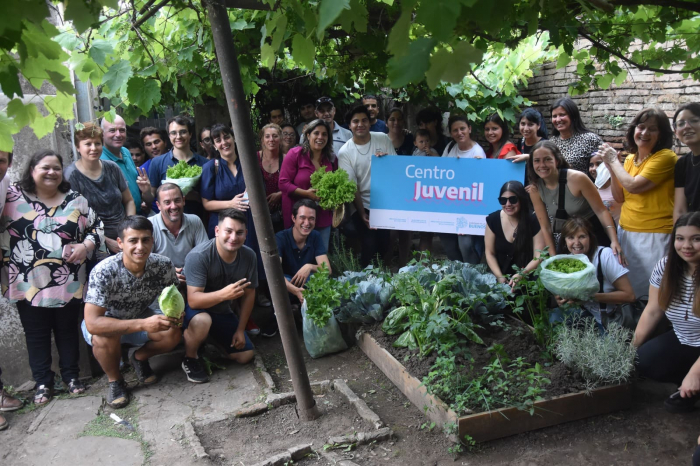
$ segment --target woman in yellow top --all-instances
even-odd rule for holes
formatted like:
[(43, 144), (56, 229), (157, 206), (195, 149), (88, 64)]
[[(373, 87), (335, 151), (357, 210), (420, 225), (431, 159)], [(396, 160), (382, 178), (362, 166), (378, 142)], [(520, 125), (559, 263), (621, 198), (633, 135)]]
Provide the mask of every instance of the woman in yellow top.
[(669, 243), (673, 225), (674, 189), (674, 169), (678, 157), (671, 149), (673, 142), (673, 132), (667, 115), (661, 109), (649, 108), (641, 111), (632, 121), (626, 135), (626, 139), (630, 154), (624, 161), (624, 168), (618, 159), (616, 150), (606, 144), (600, 145), (600, 153), (611, 174), (613, 196), (615, 201), (622, 204), (618, 232), (618, 237), (627, 260), (630, 280), (636, 296), (640, 297), (649, 295), (649, 280), (654, 266), (664, 255)]

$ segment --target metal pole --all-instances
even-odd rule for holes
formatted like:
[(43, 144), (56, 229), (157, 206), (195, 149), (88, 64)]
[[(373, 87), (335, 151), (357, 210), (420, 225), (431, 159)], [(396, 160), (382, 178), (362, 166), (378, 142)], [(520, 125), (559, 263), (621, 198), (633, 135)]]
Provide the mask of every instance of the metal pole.
[(288, 294), (278, 252), (272, 223), (268, 208), (263, 181), (257, 160), (249, 109), (246, 101), (227, 11), (217, 0), (211, 0), (206, 3), (224, 88), (243, 171), (263, 262), (269, 285), (273, 304), (297, 402), (298, 413), (300, 418), (307, 421), (316, 419), (320, 414), (316, 406), (299, 343)]

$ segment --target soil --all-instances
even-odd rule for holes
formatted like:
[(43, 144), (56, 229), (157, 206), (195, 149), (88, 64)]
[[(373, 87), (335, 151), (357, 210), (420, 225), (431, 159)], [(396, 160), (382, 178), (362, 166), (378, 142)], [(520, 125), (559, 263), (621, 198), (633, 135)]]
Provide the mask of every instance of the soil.
[[(520, 356), (533, 367), (538, 363), (542, 365), (548, 373), (546, 377), (552, 382), (546, 386), (546, 391), (543, 398), (547, 399), (566, 394), (579, 392), (586, 389), (584, 380), (577, 374), (570, 371), (565, 365), (558, 361), (551, 362), (541, 348), (536, 342), (532, 333), (521, 321), (508, 319), (508, 325), (517, 332), (505, 331), (499, 327), (485, 327), (476, 331), (485, 343), (481, 345), (470, 341), (466, 345), (470, 355), (473, 359), (473, 366), (477, 374), (481, 373), (480, 369), (492, 362), (494, 355), (486, 350), (494, 345), (502, 345), (506, 355), (512, 360)], [(379, 323), (367, 328), (374, 339), (403, 365), (411, 375), (422, 381), (429, 372), (438, 356), (434, 350), (428, 357), (421, 357), (417, 350), (412, 350), (392, 346), (398, 335), (388, 335), (383, 332)], [(469, 363), (459, 355), (455, 361), (465, 366)]]
[[(378, 443), (372, 446), (361, 446), (351, 452), (335, 451), (343, 458), (364, 466), (385, 465), (420, 466), (426, 465), (549, 466), (562, 464), (579, 465), (644, 465), (685, 466), (691, 464), (691, 457), (700, 432), (700, 417), (695, 413), (684, 415), (668, 414), (663, 407), (663, 400), (677, 388), (671, 385), (637, 381), (632, 388), (633, 407), (629, 410), (567, 423), (477, 445), (472, 450), (453, 455), (447, 449), (453, 445), (440, 430), (440, 425), (432, 429), (422, 411), (414, 406), (356, 346), (344, 352), (312, 360), (304, 350), (306, 366), (312, 382), (337, 378), (346, 379), (349, 385), (380, 417), (394, 432), (394, 443), (388, 442)], [(272, 339), (257, 338), (254, 342), (280, 392), (293, 390), (280, 339), (276, 337)], [(303, 465), (327, 465), (332, 463), (322, 458), (312, 457), (296, 463)]]
[(315, 422), (304, 422), (299, 419), (294, 405), (285, 405), (254, 417), (246, 418), (235, 418), (208, 424), (196, 428), (203, 446), (215, 464), (254, 464), (296, 445), (312, 443), (315, 449), (322, 449), (329, 437), (360, 432), (368, 432), (374, 430), (374, 426), (361, 418), (355, 409), (340, 393), (330, 390), (327, 394), (315, 396), (321, 415)]

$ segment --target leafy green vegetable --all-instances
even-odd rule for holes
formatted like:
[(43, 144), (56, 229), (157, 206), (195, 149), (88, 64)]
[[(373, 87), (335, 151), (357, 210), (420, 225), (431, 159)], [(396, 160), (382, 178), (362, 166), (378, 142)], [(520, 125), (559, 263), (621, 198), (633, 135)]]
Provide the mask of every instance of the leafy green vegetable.
[(165, 288), (161, 293), (158, 300), (160, 308), (164, 315), (168, 317), (179, 319), (184, 312), (185, 306), (184, 300), (176, 285), (172, 285)]
[(171, 179), (188, 178), (194, 178), (202, 174), (202, 167), (195, 165), (190, 166), (187, 162), (181, 160), (178, 164), (168, 168), (166, 173), (166, 177)]
[(315, 172), (311, 176), (311, 184), (312, 188), (316, 189), (316, 195), (320, 198), (319, 205), (324, 209), (331, 210), (345, 203), (353, 201), (357, 188), (356, 184), (350, 181), (347, 172), (342, 169), (338, 169), (332, 172), (326, 172), (326, 167), (322, 166)]
[(556, 272), (565, 273), (573, 273), (581, 271), (585, 269), (586, 265), (581, 261), (577, 259), (567, 258), (565, 259), (555, 260), (547, 266), (547, 270), (551, 270)]
[(346, 282), (341, 282), (330, 278), (327, 266), (323, 263), (315, 273), (310, 278), (303, 293), (307, 308), (306, 316), (313, 321), (315, 325), (321, 328), (325, 327), (333, 313), (333, 309), (341, 305), (341, 299), (345, 299), (354, 291), (356, 287)]

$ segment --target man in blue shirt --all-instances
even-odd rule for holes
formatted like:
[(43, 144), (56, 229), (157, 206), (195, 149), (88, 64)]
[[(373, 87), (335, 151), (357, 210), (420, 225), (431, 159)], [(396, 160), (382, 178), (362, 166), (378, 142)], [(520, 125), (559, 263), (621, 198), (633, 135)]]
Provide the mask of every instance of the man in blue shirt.
[(101, 159), (115, 162), (119, 167), (124, 175), (133, 198), (136, 208), (136, 213), (140, 215), (142, 201), (148, 205), (153, 202), (153, 196), (151, 192), (148, 174), (141, 169), (137, 168), (128, 149), (124, 147), (126, 140), (126, 124), (124, 120), (121, 116), (117, 115), (112, 123), (103, 118), (101, 122), (101, 127), (103, 131), (103, 138), (104, 144)]
[[(148, 176), (150, 180), (151, 187), (151, 191), (154, 196), (157, 189), (164, 181), (166, 177), (167, 169), (175, 165), (181, 161), (186, 161), (190, 166), (197, 165), (201, 167), (208, 161), (208, 159), (192, 151), (190, 147), (190, 143), (192, 136), (192, 125), (190, 119), (181, 115), (170, 119), (167, 123), (167, 129), (168, 135), (173, 146), (171, 150), (164, 154), (153, 159), (150, 164)], [(201, 218), (204, 213), (198, 185), (185, 196), (185, 213), (194, 214)]]
[(316, 272), (321, 264), (325, 264), (330, 273), (331, 268), (327, 255), (327, 250), (319, 232), (314, 230), (316, 218), (317, 206), (315, 202), (309, 199), (301, 199), (294, 204), (292, 212), (293, 226), (276, 234), (276, 240), (286, 280), (287, 291), (302, 303), (303, 299), (302, 292), (304, 285), (312, 273)]
[(368, 108), (370, 120), (370, 132), (379, 132), (383, 133), (388, 134), (388, 128), (386, 124), (383, 120), (377, 118), (379, 113), (378, 100), (375, 95), (368, 94), (362, 97), (362, 104)]

